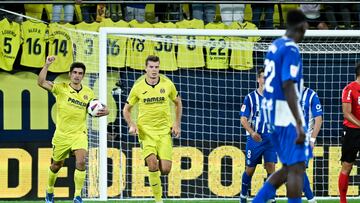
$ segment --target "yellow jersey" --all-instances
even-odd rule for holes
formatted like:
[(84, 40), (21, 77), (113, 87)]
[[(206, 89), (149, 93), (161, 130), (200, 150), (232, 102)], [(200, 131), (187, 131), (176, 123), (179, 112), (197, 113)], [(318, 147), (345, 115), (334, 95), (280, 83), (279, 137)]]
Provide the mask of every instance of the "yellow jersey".
[(20, 32), (20, 24), (16, 22), (9, 22), (5, 17), (4, 19), (0, 21), (0, 34), (1, 32), (0, 39), (1, 48), (0, 51), (0, 68), (1, 68), (7, 71), (11, 71), (13, 69), (13, 65), (17, 55), (21, 43)]
[[(126, 53), (127, 38), (125, 37), (118, 36), (114, 35), (108, 35), (107, 42), (108, 49), (107, 50), (107, 66), (110, 67), (121, 68), (125, 67)], [(121, 20), (117, 22), (113, 22), (110, 18), (106, 18), (100, 23), (100, 27), (123, 27), (128, 28), (129, 24), (125, 21)]]
[[(145, 37), (146, 36), (137, 36), (135, 37), (131, 37), (128, 42), (127, 47), (127, 53), (126, 66), (139, 70), (144, 70), (145, 66), (145, 62), (146, 58), (150, 55), (153, 55), (153, 42)], [(133, 20), (129, 22), (130, 27), (135, 28), (153, 28), (153, 27), (150, 23), (146, 22), (141, 23), (136, 20)]]
[(37, 19), (41, 19), (44, 8), (44, 4), (24, 4), (25, 14), (27, 16), (29, 16)]
[[(94, 34), (88, 33), (78, 32), (75, 34), (76, 38), (76, 44), (75, 61), (81, 62), (85, 64), (87, 73), (98, 73), (99, 71), (99, 48), (98, 50), (99, 38), (98, 33)], [(78, 30), (90, 31), (94, 32), (98, 32), (99, 27), (99, 23), (95, 22), (91, 23), (82, 22), (74, 26)]]
[[(164, 75), (160, 75), (159, 82), (155, 85), (150, 85), (146, 82), (145, 75), (143, 75), (136, 81), (131, 90), (127, 100), (128, 104), (132, 105), (132, 106), (138, 103), (138, 114), (137, 125), (141, 135), (143, 131), (148, 135), (164, 135), (169, 134), (172, 124), (171, 111), (170, 102), (175, 100), (178, 94), (175, 86), (171, 80)], [(139, 138), (143, 140), (142, 136)]]
[(31, 67), (35, 67), (42, 68), (45, 62), (46, 48), (46, 44), (48, 33), (47, 25), (43, 23), (28, 20), (22, 23), (22, 37), (23, 41), (22, 48), (21, 65)]
[[(209, 69), (226, 69), (228, 68), (229, 60), (229, 41), (228, 37), (222, 36), (207, 36), (206, 39), (206, 45), (205, 43), (206, 51), (206, 67)], [(205, 27), (205, 29), (227, 29), (227, 26), (223, 23), (208, 23)]]
[(74, 26), (70, 24), (60, 25), (56, 23), (51, 23), (49, 26), (49, 55), (52, 55), (56, 57), (56, 60), (49, 67), (49, 71), (58, 73), (61, 72), (68, 72), (70, 68), (70, 66), (73, 62), (73, 52), (72, 41), (69, 33), (65, 28), (64, 30), (63, 26), (74, 29)]
[[(230, 67), (237, 70), (248, 70), (253, 68), (253, 52), (254, 42), (258, 41), (261, 39), (258, 37), (231, 37), (231, 46), (232, 50), (230, 62)], [(243, 29), (256, 30), (257, 28), (255, 24), (248, 22), (241, 23), (235, 22), (233, 22), (233, 23), (229, 25), (229, 29)]]
[[(178, 39), (178, 53), (177, 57), (178, 67), (183, 68), (193, 68), (204, 67), (205, 65), (203, 50), (203, 42), (205, 38), (204, 36), (179, 36)], [(176, 23), (177, 27), (177, 28), (198, 29), (204, 29), (204, 23), (202, 20), (194, 19), (192, 20), (183, 20), (179, 22)]]
[[(161, 35), (157, 35), (156, 38), (157, 40), (154, 45), (154, 49), (155, 55), (159, 57), (160, 59), (160, 70), (169, 71), (173, 71), (178, 69), (177, 64), (175, 50), (176, 36), (167, 35), (165, 36)], [(165, 23), (160, 22), (158, 23), (153, 24), (154, 28), (176, 28), (175, 24), (171, 22)]]
[(54, 83), (51, 91), (54, 95), (56, 99), (56, 108), (57, 112), (56, 119), (56, 128), (55, 135), (66, 136), (70, 136), (69, 137), (80, 134), (87, 133), (87, 125), (86, 120), (88, 103), (95, 98), (93, 90), (86, 86), (82, 84), (82, 89), (78, 91), (72, 88), (69, 83)]

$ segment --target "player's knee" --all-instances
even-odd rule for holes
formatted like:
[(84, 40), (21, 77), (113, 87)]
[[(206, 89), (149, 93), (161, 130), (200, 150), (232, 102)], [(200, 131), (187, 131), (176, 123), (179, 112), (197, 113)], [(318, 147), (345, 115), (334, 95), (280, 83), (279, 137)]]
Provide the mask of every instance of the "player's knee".
[(147, 160), (147, 164), (149, 171), (158, 171), (159, 169), (158, 165), (157, 160)]
[(353, 164), (351, 163), (346, 162), (342, 162), (342, 165), (341, 172), (346, 174), (350, 174), (350, 173), (352, 169)]
[(275, 172), (275, 164), (270, 162), (266, 162), (268, 163), (265, 163), (265, 168), (268, 174), (271, 174)]
[(171, 165), (169, 166), (168, 166), (160, 168), (161, 174), (164, 175), (168, 175), (170, 173), (171, 169)]
[(76, 160), (76, 168), (79, 170), (85, 170), (85, 166), (86, 164), (85, 159), (80, 159), (82, 160)]
[(256, 168), (254, 167), (249, 167), (247, 166), (245, 170), (245, 172), (248, 176), (252, 177), (254, 173)]
[(50, 170), (55, 173), (56, 173), (60, 170), (63, 165), (63, 162), (53, 162), (50, 167)]

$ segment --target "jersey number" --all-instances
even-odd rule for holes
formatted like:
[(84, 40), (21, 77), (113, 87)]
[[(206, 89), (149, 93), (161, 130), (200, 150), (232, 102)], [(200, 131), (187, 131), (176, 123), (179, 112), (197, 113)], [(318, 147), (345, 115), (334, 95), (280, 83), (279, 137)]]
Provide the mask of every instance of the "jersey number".
[[(172, 37), (172, 36), (167, 35), (163, 37), (164, 36), (158, 35), (155, 37), (160, 38), (161, 41), (158, 41), (156, 47), (155, 45), (155, 50), (160, 52), (161, 51), (171, 52), (173, 47), (173, 43), (171, 43)], [(165, 38), (164, 42), (163, 39), (163, 38)]]
[(53, 43), (55, 46), (55, 55), (58, 55), (59, 53), (59, 52), (63, 54), (64, 58), (66, 56), (68, 52), (67, 49), (67, 40), (61, 40), (60, 43), (58, 39), (55, 39), (53, 42)]
[(12, 50), (11, 43), (12, 38), (5, 37), (4, 40), (4, 49), (3, 49), (6, 54), (10, 54)]
[(195, 39), (196, 41), (196, 37), (194, 36), (187, 36), (187, 49), (192, 51), (196, 49), (196, 44), (194, 43), (196, 43)]
[(275, 88), (271, 86), (271, 83), (275, 76), (275, 62), (271, 60), (266, 59), (264, 63), (265, 63), (265, 66), (264, 75), (266, 79), (265, 82), (265, 90), (270, 93), (273, 93), (274, 89)]
[(107, 45), (108, 49), (107, 50), (107, 54), (111, 54), (111, 55), (115, 56), (119, 55), (120, 51), (120, 46), (117, 44), (118, 40), (114, 40), (108, 39), (107, 41)]
[(33, 54), (38, 55), (41, 53), (41, 45), (38, 43), (40, 39), (38, 38), (37, 38), (33, 40), (32, 38), (28, 38), (26, 41), (28, 44), (28, 53), (29, 55)]
[[(223, 50), (226, 48), (226, 43), (224, 39), (219, 39), (217, 42), (216, 39), (210, 39), (210, 47), (209, 52), (210, 56), (225, 56), (226, 54), (227, 53)], [(216, 49), (217, 47), (217, 51)]]
[(94, 44), (92, 39), (88, 38), (84, 40), (86, 41), (85, 42), (87, 45), (87, 49), (85, 50), (85, 54), (87, 55), (91, 55), (93, 52), (93, 46)]
[(145, 39), (137, 39), (133, 38), (132, 46), (133, 52), (135, 47), (138, 52), (142, 52), (143, 51), (145, 47), (144, 42), (145, 44)]

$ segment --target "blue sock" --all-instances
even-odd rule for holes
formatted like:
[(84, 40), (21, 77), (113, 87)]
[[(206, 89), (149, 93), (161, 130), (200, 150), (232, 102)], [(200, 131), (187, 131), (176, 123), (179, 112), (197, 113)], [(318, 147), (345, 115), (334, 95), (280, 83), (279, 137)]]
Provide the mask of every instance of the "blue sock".
[(266, 203), (266, 201), (274, 197), (276, 193), (276, 188), (268, 182), (265, 182), (265, 183), (261, 189), (259, 191), (253, 200), (253, 202), (251, 203)]
[[(276, 193), (274, 193), (273, 197), (269, 198), (275, 200)], [(271, 175), (273, 174), (267, 174), (267, 180)]]
[(288, 203), (301, 203), (302, 201), (301, 197), (297, 197), (299, 198), (288, 198)]
[(312, 191), (310, 187), (310, 183), (308, 177), (306, 173), (304, 173), (304, 178), (303, 191), (307, 199), (310, 200), (314, 198), (313, 192)]
[(249, 188), (251, 181), (251, 177), (248, 175), (247, 174), (245, 171), (242, 176), (242, 188), (241, 193), (243, 196), (247, 196), (248, 194)]

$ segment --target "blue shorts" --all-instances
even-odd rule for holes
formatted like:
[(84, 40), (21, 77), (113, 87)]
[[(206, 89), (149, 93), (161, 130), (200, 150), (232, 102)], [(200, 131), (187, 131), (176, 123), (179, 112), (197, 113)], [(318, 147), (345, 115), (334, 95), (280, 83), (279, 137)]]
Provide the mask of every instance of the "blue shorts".
[(309, 158), (310, 152), (310, 148), (309, 143), (307, 138), (304, 144), (296, 144), (296, 140), (297, 136), (296, 129), (294, 125), (290, 125), (286, 127), (276, 127), (271, 135), (272, 142), (278, 154), (280, 161), (285, 165), (292, 165), (301, 162), (307, 162)]
[(277, 157), (276, 152), (271, 142), (269, 135), (262, 135), (263, 141), (259, 142), (257, 142), (250, 137), (250, 135), (247, 139), (246, 148), (246, 166), (251, 167), (256, 167), (257, 164), (261, 164), (262, 162), (262, 157), (264, 157), (264, 161), (265, 163), (270, 162), (277, 163)]

